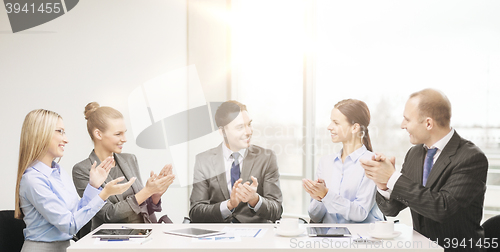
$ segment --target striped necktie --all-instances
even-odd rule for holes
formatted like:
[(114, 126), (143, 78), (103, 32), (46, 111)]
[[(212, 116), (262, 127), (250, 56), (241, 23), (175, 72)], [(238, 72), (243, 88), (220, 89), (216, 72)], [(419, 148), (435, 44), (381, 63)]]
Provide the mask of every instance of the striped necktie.
[(424, 162), (423, 179), (423, 185), (425, 186), (429, 175), (433, 165), (433, 158), (436, 153), (438, 149), (436, 148), (432, 148), (434, 149), (429, 149), (427, 150), (427, 154)]

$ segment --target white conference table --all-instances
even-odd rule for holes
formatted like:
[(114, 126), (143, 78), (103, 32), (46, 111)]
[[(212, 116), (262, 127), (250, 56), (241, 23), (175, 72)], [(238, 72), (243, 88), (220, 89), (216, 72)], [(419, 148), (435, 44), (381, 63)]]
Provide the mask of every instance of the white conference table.
[[(135, 228), (153, 228), (152, 234), (146, 239), (132, 239), (128, 241), (117, 241), (105, 242), (91, 236), (97, 229), (70, 246), (66, 251), (91, 251), (95, 252), (132, 251), (166, 251), (171, 252), (202, 251), (231, 251), (246, 252), (286, 250), (316, 251), (320, 249), (335, 249), (341, 251), (393, 250), (394, 251), (444, 251), (444, 249), (404, 224), (395, 224), (395, 231), (400, 231), (402, 234), (394, 239), (376, 240), (372, 238), (364, 243), (352, 242), (356, 237), (368, 237), (369, 224), (304, 224), (304, 226), (336, 226), (347, 227), (353, 235), (348, 238), (316, 238), (307, 236), (307, 232), (299, 236), (293, 237), (283, 237), (275, 234), (274, 224), (237, 224), (225, 223), (223, 224), (104, 224), (99, 228), (120, 228), (124, 226)], [(163, 233), (164, 230), (170, 230), (183, 229), (189, 227), (218, 230), (225, 228), (252, 229), (262, 229), (261, 237), (234, 237), (238, 239), (205, 240)]]

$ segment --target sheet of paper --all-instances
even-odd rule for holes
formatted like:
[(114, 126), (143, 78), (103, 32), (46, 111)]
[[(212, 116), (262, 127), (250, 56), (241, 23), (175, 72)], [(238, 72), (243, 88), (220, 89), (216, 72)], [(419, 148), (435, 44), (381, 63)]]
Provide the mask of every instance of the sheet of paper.
[(148, 242), (153, 239), (151, 238), (153, 237), (149, 237), (147, 238), (131, 238), (128, 240), (102, 240), (99, 238), (93, 238), (94, 240), (94, 244), (101, 244), (99, 245), (106, 244), (111, 244), (116, 243), (125, 244), (140, 244)]
[(266, 228), (237, 228), (225, 227), (222, 231), (228, 234), (232, 235), (236, 237), (250, 237), (259, 238), (264, 236), (268, 229)]
[(192, 238), (192, 242), (239, 242), (241, 241), (241, 237), (238, 237), (230, 235), (218, 235), (220, 236), (216, 236), (197, 238)]

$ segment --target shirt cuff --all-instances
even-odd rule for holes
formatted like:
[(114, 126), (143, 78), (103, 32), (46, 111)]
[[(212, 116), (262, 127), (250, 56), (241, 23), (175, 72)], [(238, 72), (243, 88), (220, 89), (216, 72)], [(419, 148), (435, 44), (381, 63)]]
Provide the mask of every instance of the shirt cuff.
[(259, 199), (256, 205), (254, 206), (256, 207), (253, 207), (249, 204), (247, 202), (248, 207), (252, 210), (256, 212), (259, 210), (262, 204), (262, 199), (260, 195), (258, 195)]
[(390, 196), (395, 185), (395, 184), (399, 178), (402, 174), (401, 173), (396, 171), (393, 174), (389, 179), (386, 186), (387, 186), (388, 189), (386, 190), (382, 190), (377, 187), (377, 191), (386, 199), (390, 199)]
[(227, 206), (227, 204), (228, 200), (225, 201), (221, 202), (220, 206), (220, 210), (222, 218), (225, 219), (231, 215), (234, 210), (234, 207), (233, 210), (229, 210)]
[(328, 190), (327, 193), (319, 202), (323, 202), (325, 200), (328, 202), (335, 202), (333, 198), (335, 196), (332, 194), (330, 194), (330, 190)]
[(85, 190), (84, 191), (84, 196), (90, 199), (92, 199), (98, 195), (102, 191), (102, 187), (101, 187), (98, 189), (94, 187), (89, 184), (87, 184), (87, 186)]
[(402, 174), (401, 173), (396, 171), (396, 172), (393, 173), (391, 177), (390, 177), (388, 181), (387, 186), (391, 191), (391, 193), (393, 189), (395, 185), (395, 184), (399, 178)]
[(150, 197), (145, 201), (147, 204), (147, 210), (149, 215), (153, 214), (155, 212), (161, 212), (162, 210), (161, 202), (162, 203), (161, 197), (157, 204), (154, 204), (152, 197)]
[(390, 199), (390, 195), (392, 191), (391, 189), (383, 190), (381, 190), (381, 189), (377, 187), (377, 190), (386, 200)]
[(156, 212), (161, 212), (162, 210), (162, 206), (161, 208), (162, 202), (161, 197), (157, 204), (154, 204), (152, 197), (150, 197), (150, 206), (151, 204), (150, 208)]

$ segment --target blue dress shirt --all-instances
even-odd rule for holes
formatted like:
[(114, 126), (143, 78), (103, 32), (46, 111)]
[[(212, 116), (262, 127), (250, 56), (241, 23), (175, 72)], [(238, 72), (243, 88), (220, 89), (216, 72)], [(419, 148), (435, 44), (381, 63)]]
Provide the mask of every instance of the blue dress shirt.
[(98, 195), (102, 188), (98, 189), (88, 185), (81, 199), (79, 198), (75, 188), (70, 177), (57, 163), (52, 162), (52, 168), (41, 162), (37, 162), (36, 164), (26, 170), (21, 179), (19, 192), (20, 194), (20, 206), (23, 213), (26, 226), (24, 230), (24, 235), (26, 240), (48, 242), (69, 240), (101, 209), (105, 202)]
[(365, 172), (359, 162), (360, 159), (370, 159), (374, 154), (366, 149), (364, 145), (347, 156), (343, 164), (341, 157), (342, 150), (336, 154), (321, 157), (315, 178), (321, 178), (325, 181), (328, 192), (320, 202), (312, 198), (308, 211), (312, 221), (318, 223), (369, 223), (384, 219), (383, 215), (376, 204), (375, 198), (376, 190), (376, 186), (374, 182), (365, 176)]

